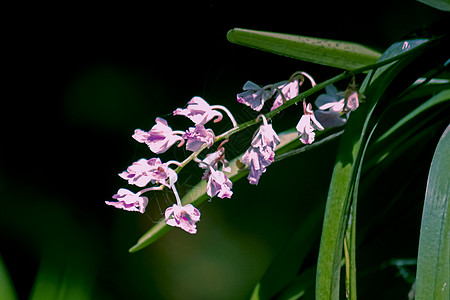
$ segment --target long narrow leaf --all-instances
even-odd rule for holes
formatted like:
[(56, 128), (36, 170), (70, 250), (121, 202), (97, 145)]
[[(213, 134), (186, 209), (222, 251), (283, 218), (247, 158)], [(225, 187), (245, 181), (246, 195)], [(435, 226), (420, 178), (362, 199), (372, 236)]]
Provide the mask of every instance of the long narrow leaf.
[(449, 299), (450, 280), (450, 217), (448, 216), (449, 208), (450, 186), (450, 124), (443, 134), (438, 144), (433, 157), (429, 173), (422, 218), (417, 264), (416, 287), (416, 299)]
[(228, 32), (227, 37), (230, 42), (289, 57), (300, 60), (348, 70), (361, 67), (375, 63), (381, 57), (379, 53), (367, 47), (355, 43), (325, 39), (302, 36), (269, 32), (244, 29), (236, 28)]
[[(426, 50), (432, 49), (435, 43), (422, 43), (415, 43), (419, 45), (424, 44), (420, 51), (412, 51), (410, 55), (405, 56), (400, 60), (374, 73), (370, 82), (366, 81), (364, 85), (367, 103), (361, 106), (351, 117), (346, 126), (346, 130), (342, 138), (330, 186), (326, 207), (318, 261), (316, 283), (316, 299), (339, 299), (340, 274), (344, 237), (348, 223), (351, 200), (357, 172), (363, 154), (364, 144), (370, 131), (369, 125), (371, 117), (379, 100), (388, 101), (386, 91), (401, 71), (402, 79), (412, 76), (411, 71), (418, 72), (415, 68), (419, 68), (420, 64), (414, 60)], [(403, 52), (410, 51), (415, 41), (409, 41), (404, 43), (396, 43), (388, 49), (381, 59), (387, 59)], [(406, 82), (401, 81), (402, 87), (396, 86), (397, 90), (408, 87)], [(409, 71), (403, 71), (406, 67)]]
[(432, 107), (436, 105), (446, 101), (450, 101), (450, 89), (448, 89), (440, 92), (426, 101), (400, 120), (380, 137), (374, 143), (379, 143), (388, 137), (394, 132), (418, 115), (423, 112)]
[(7, 300), (13, 300), (17, 299), (17, 296), (14, 287), (10, 278), (9, 273), (5, 265), (1, 256), (0, 257), (0, 299)]

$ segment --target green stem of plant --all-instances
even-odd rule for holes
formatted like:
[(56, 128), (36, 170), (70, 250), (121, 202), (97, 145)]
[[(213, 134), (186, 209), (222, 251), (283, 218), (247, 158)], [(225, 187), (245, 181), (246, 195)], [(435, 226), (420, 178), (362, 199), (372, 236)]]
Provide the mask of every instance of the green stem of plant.
[[(364, 72), (369, 70), (373, 70), (396, 61), (420, 47), (416, 47), (410, 51), (401, 54), (395, 57), (374, 64), (348, 71), (345, 71), (338, 75), (318, 84), (293, 98), (288, 101), (276, 109), (263, 115), (268, 119), (271, 119), (277, 114), (307, 97), (323, 89), (327, 86), (342, 80)], [(238, 125), (220, 135), (215, 137), (215, 142), (229, 138), (233, 135), (245, 129), (261, 122), (261, 118), (257, 118)], [(205, 143), (198, 151), (194, 152), (179, 165), (175, 170), (178, 174), (186, 165), (200, 154), (207, 147)]]

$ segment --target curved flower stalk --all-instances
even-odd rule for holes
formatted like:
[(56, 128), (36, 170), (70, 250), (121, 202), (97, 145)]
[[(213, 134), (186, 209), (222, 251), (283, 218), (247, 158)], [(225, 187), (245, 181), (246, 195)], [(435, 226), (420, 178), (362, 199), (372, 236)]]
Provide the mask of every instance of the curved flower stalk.
[(175, 142), (180, 141), (178, 148), (184, 144), (184, 139), (176, 134), (182, 134), (185, 132), (179, 131), (172, 131), (171, 127), (169, 127), (167, 121), (161, 118), (157, 117), (155, 121), (156, 123), (149, 132), (142, 131), (141, 129), (136, 129), (132, 137), (139, 142), (147, 144), (151, 151), (157, 154), (163, 153), (172, 146)]

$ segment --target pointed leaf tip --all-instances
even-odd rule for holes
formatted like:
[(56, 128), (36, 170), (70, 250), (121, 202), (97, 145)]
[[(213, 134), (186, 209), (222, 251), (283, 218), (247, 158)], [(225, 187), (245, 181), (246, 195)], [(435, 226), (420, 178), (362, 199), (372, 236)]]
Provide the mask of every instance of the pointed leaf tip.
[(305, 61), (329, 66), (344, 69), (354, 69), (376, 63), (381, 55), (380, 53), (360, 44), (349, 42), (294, 35), (236, 28), (231, 30), (227, 34), (227, 38), (230, 42), (288, 57)]

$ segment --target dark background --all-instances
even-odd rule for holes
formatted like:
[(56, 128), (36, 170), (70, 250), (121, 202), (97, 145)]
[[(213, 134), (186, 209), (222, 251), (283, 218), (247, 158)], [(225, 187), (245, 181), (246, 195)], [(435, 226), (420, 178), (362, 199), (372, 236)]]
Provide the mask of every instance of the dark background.
[[(314, 65), (231, 44), (226, 39), (227, 30), (237, 27), (296, 34), (357, 42), (381, 51), (419, 27), (445, 15), (416, 1), (398, 1), (313, 3), (302, 1), (268, 3), (231, 1), (179, 6), (170, 2), (147, 6), (114, 6), (110, 4), (100, 7), (73, 5), (6, 9), (7, 23), (3, 29), (5, 76), (2, 104), (2, 139), (0, 163), (0, 252), (20, 299), (26, 299), (34, 289), (60, 284), (77, 287), (76, 292), (89, 295), (94, 299), (243, 299), (248, 297), (269, 263), (295, 228), (296, 220), (305, 216), (312, 201), (325, 201), (337, 142), (310, 153), (274, 164), (262, 178), (258, 187), (250, 186), (244, 179), (234, 184), (232, 199), (216, 199), (201, 206), (202, 217), (195, 237), (176, 228), (153, 245), (135, 254), (126, 252), (175, 200), (169, 192), (149, 195), (150, 203), (145, 215), (117, 210), (103, 204), (126, 183), (116, 175), (141, 157), (154, 157), (148, 149), (130, 138), (135, 128), (149, 130), (158, 116), (166, 118), (174, 129), (183, 129), (192, 124), (170, 116), (172, 110), (185, 105), (192, 96), (201, 96), (210, 103), (226, 105), (241, 122), (256, 116), (234, 100), (247, 79), (263, 85), (287, 79), (295, 71), (302, 70), (309, 73), (319, 82), (339, 73), (337, 69)], [(301, 113), (294, 109), (274, 119), (274, 129), (279, 132), (295, 126)], [(201, 177), (201, 172), (192, 167), (179, 177), (186, 188)], [(186, 156), (182, 149), (172, 149), (160, 156), (163, 160), (182, 159)], [(235, 141), (234, 152), (244, 149), (251, 136), (251, 132)], [(214, 126), (216, 133), (227, 129), (228, 124)]]

